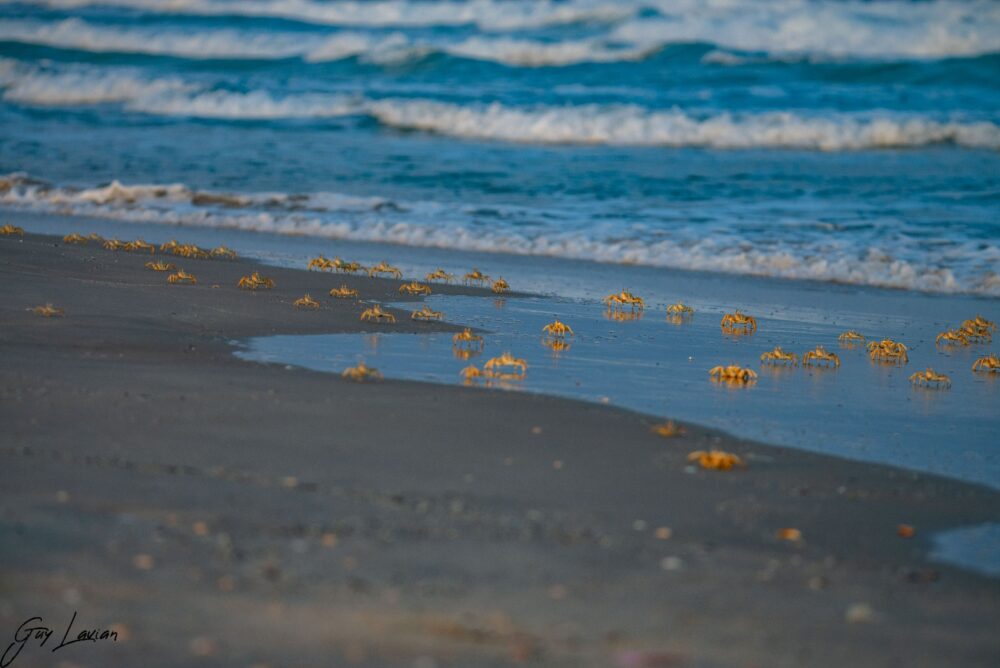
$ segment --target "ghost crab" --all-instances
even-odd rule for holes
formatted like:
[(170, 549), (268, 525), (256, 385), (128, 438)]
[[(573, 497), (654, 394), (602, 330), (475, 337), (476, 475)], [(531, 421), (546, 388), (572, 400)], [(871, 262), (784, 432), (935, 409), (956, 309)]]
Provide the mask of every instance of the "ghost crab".
[(908, 363), (908, 348), (904, 344), (888, 339), (884, 339), (878, 342), (873, 341), (868, 343), (868, 351), (870, 356), (873, 361), (881, 361), (896, 364), (904, 364)]
[(4, 224), (0, 229), (0, 236), (18, 236), (23, 238), (25, 233), (24, 229), (20, 227), (9, 224)]
[(34, 315), (42, 317), (63, 317), (65, 313), (64, 309), (55, 307), (51, 303), (47, 303), (44, 305), (37, 306), (31, 309)]
[(327, 258), (322, 255), (320, 255), (308, 261), (307, 269), (311, 271), (315, 269), (322, 271), (332, 271), (335, 267), (334, 261)]
[(155, 253), (156, 247), (148, 243), (141, 239), (137, 239), (130, 242), (126, 242), (123, 249), (128, 252), (147, 252), (151, 254)]
[(788, 364), (795, 367), (798, 363), (798, 356), (794, 353), (790, 353), (786, 352), (779, 346), (768, 352), (763, 353), (760, 357), (761, 362), (765, 364)]
[(384, 261), (368, 269), (368, 273), (371, 278), (377, 275), (385, 274), (391, 276), (396, 279), (400, 279), (402, 276), (402, 272), (397, 268)]
[(230, 259), (228, 260), (236, 259), (237, 255), (235, 251), (224, 246), (218, 246), (210, 251), (211, 258), (222, 259)]
[(695, 312), (693, 308), (681, 302), (675, 303), (667, 306), (666, 313), (669, 319), (680, 319), (689, 318), (693, 316)]
[(319, 309), (320, 305), (318, 301), (314, 300), (308, 293), (302, 297), (294, 301), (292, 305), (298, 308)]
[(843, 345), (848, 347), (865, 343), (867, 337), (854, 330), (850, 330), (845, 332), (844, 332), (838, 336), (838, 341)]
[(380, 304), (374, 304), (373, 306), (363, 311), (360, 317), (361, 321), (371, 321), (380, 322), (384, 321), (388, 323), (395, 323), (396, 319), (394, 315), (383, 310)]
[(564, 338), (567, 336), (574, 337), (575, 335), (570, 326), (557, 319), (541, 328), (543, 332), (547, 337), (556, 338)]
[(359, 294), (357, 289), (353, 289), (345, 285), (342, 285), (338, 288), (333, 288), (329, 291), (329, 295), (333, 297), (343, 299), (354, 298), (358, 298)]
[(467, 349), (472, 348), (478, 348), (478, 350), (482, 350), (484, 346), (484, 341), (483, 337), (472, 332), (471, 328), (465, 328), (462, 332), (456, 333), (453, 337), (453, 346)]
[(985, 372), (996, 373), (1000, 372), (1000, 357), (996, 354), (989, 354), (989, 355), (981, 357), (974, 362), (972, 369), (975, 372)]
[(725, 313), (721, 321), (721, 327), (728, 333), (742, 332), (743, 333), (754, 333), (757, 328), (757, 321), (753, 316), (743, 313), (738, 309), (733, 313)]
[(262, 289), (272, 289), (275, 285), (274, 281), (267, 277), (263, 277), (255, 270), (252, 274), (243, 276), (238, 282), (238, 287), (248, 290), (255, 291)]
[(911, 375), (909, 381), (915, 385), (927, 387), (944, 388), (950, 387), (951, 381), (947, 375), (934, 372), (931, 368), (927, 368), (925, 372), (917, 372)]
[(970, 342), (966, 331), (962, 329), (953, 329), (940, 332), (935, 339), (935, 343), (938, 345), (955, 345), (968, 346)]
[(463, 282), (467, 285), (477, 284), (481, 286), (490, 281), (490, 277), (480, 272), (477, 268), (473, 268), (471, 271), (463, 276)]
[(830, 367), (840, 367), (840, 358), (834, 353), (826, 351), (823, 346), (818, 346), (813, 350), (807, 351), (803, 356), (803, 366), (823, 365)]
[(688, 462), (697, 462), (702, 468), (712, 470), (722, 470), (726, 471), (736, 468), (745, 468), (746, 465), (742, 458), (735, 454), (720, 450), (707, 450), (709, 451), (698, 450), (690, 453), (687, 457)]
[(63, 237), (63, 242), (69, 244), (85, 245), (89, 242), (88, 238), (76, 233), (72, 233)]
[(342, 377), (359, 382), (367, 380), (377, 380), (383, 377), (380, 371), (374, 368), (368, 367), (362, 360), (356, 366), (346, 368), (342, 373)]
[(411, 314), (411, 319), (416, 320), (430, 321), (433, 320), (440, 320), (444, 317), (442, 312), (432, 310), (428, 305), (424, 304), (420, 310), (414, 311)]
[(151, 262), (146, 262), (144, 266), (148, 269), (159, 272), (172, 271), (176, 271), (176, 266), (171, 263), (167, 263), (159, 261), (149, 261)]
[(197, 280), (194, 275), (188, 273), (183, 270), (179, 270), (178, 272), (168, 276), (167, 281), (171, 284), (180, 284), (184, 283), (191, 284), (196, 284)]
[(426, 282), (439, 281), (443, 281), (446, 283), (450, 283), (455, 277), (454, 275), (448, 273), (441, 268), (429, 273), (425, 277)]
[(430, 287), (426, 285), (423, 285), (415, 281), (404, 284), (399, 287), (399, 292), (403, 294), (416, 295), (429, 295), (433, 292)]
[(510, 287), (507, 281), (501, 277), (494, 282), (491, 287), (492, 292), (496, 294), (504, 294), (510, 291)]
[(727, 382), (735, 384), (750, 384), (756, 381), (758, 375), (753, 370), (735, 365), (717, 366), (712, 368), (709, 372), (711, 379), (718, 382)]
[(523, 379), (526, 375), (528, 365), (524, 359), (516, 358), (509, 352), (504, 352), (501, 356), (492, 358), (485, 363), (483, 370), (485, 374), (492, 378), (518, 380)]
[(631, 293), (627, 289), (622, 289), (619, 293), (611, 294), (605, 297), (603, 301), (610, 311), (614, 312), (623, 310), (625, 306), (629, 307), (630, 311), (642, 311), (646, 307), (643, 299)]

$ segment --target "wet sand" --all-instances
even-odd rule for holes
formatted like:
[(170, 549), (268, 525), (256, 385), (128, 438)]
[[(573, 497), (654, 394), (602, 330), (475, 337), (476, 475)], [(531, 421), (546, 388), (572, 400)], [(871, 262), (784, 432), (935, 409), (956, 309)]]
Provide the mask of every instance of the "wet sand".
[[(1000, 582), (928, 560), (934, 531), (1000, 520), (1000, 493), (933, 476), (754, 443), (689, 424), (680, 438), (665, 439), (650, 432), (653, 418), (608, 407), (527, 394), (390, 381), (362, 385), (319, 372), (239, 361), (231, 353), (240, 338), (273, 334), (374, 330), (358, 322), (359, 305), (324, 297), (334, 284), (358, 285), (364, 297), (399, 301), (398, 282), (261, 267), (278, 285), (273, 291), (250, 294), (235, 288), (237, 278), (255, 268), (245, 262), (178, 261), (199, 278), (198, 286), (174, 286), (141, 266), (149, 257), (64, 245), (56, 238), (29, 235), (24, 241), (0, 237), (0, 447), (2, 502), (0, 569), (0, 647), (22, 621), (37, 614), (61, 633), (76, 610), (75, 628), (116, 625), (120, 643), (78, 643), (56, 652), (27, 643), (15, 666), (81, 665), (644, 666), (912, 666), (995, 665), (1000, 659)], [(685, 462), (688, 451), (720, 446), (747, 459), (746, 471), (696, 471)], [(38, 318), (25, 309), (48, 301), (66, 309), (65, 318)], [(320, 312), (296, 312), (290, 302), (308, 291), (325, 305)], [(401, 312), (397, 331), (452, 327), (413, 323)], [(774, 533), (788, 526), (802, 531), (800, 541), (779, 540)], [(896, 535), (901, 522), (917, 527), (912, 539)]]

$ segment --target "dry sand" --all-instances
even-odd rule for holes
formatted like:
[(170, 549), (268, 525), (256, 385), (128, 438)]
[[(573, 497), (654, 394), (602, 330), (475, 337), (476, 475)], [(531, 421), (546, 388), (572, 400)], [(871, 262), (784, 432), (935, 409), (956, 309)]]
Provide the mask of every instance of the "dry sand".
[[(30, 235), (23, 240), (0, 238), (0, 485), (0, 651), (25, 619), (38, 614), (57, 634), (44, 648), (28, 642), (13, 666), (340, 666), (916, 666), (997, 665), (1000, 660), (1000, 582), (927, 560), (933, 531), (1000, 519), (1000, 493), (971, 484), (749, 442), (691, 425), (681, 438), (665, 439), (650, 432), (652, 418), (616, 409), (526, 394), (400, 382), (352, 383), (333, 375), (240, 361), (231, 354), (236, 339), (259, 335), (373, 330), (358, 321), (359, 305), (326, 297), (327, 289), (346, 281), (368, 298), (399, 300), (396, 282), (262, 267), (278, 284), (273, 291), (251, 294), (234, 287), (249, 262), (178, 261), (200, 279), (197, 286), (167, 286), (164, 275), (141, 268), (150, 257), (65, 245), (57, 238)], [(747, 470), (712, 473), (687, 466), (688, 451), (719, 446), (747, 459)], [(75, 629), (115, 626), (120, 642), (78, 643), (50, 653), (75, 610)], [(25, 309), (49, 301), (67, 310), (64, 318), (39, 318)], [(290, 302), (308, 291), (325, 305), (320, 312), (295, 311)], [(397, 329), (417, 331), (451, 326), (412, 323), (403, 312)], [(800, 541), (779, 540), (776, 531), (789, 526), (801, 530)], [(901, 522), (917, 527), (912, 539), (896, 535)]]

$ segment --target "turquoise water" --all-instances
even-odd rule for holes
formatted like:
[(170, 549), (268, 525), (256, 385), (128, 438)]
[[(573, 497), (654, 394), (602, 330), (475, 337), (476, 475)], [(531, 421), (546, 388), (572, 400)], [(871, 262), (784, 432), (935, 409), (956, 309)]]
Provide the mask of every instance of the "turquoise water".
[(42, 0), (0, 3), (0, 170), (0, 207), (163, 224), (232, 228), (468, 251), (481, 251), (935, 291), (1000, 297), (1000, 85), (1000, 4), (987, 0), (920, 1), (729, 0), (368, 0)]

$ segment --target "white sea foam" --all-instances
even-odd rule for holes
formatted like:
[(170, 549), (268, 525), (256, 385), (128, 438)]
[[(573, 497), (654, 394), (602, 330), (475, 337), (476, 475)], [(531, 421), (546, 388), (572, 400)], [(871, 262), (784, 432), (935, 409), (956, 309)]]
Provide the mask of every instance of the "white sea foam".
[(91, 72), (69, 71), (58, 73), (35, 73), (28, 75), (0, 77), (0, 85), (6, 86), (2, 99), (14, 102), (39, 106), (67, 106), (119, 102), (150, 98), (166, 94), (193, 90), (195, 86), (173, 77), (154, 79), (150, 80), (133, 73), (121, 71), (109, 71), (96, 75)]
[[(890, 240), (822, 234), (790, 244), (777, 239), (755, 241), (724, 232), (707, 234), (701, 224), (681, 225), (668, 236), (651, 238), (641, 231), (597, 226), (502, 226), (486, 228), (475, 224), (476, 207), (428, 202), (395, 203), (384, 199), (325, 193), (294, 195), (279, 193), (228, 193), (197, 191), (181, 184), (126, 185), (116, 182), (96, 188), (76, 189), (53, 186), (15, 174), (0, 178), (0, 205), (65, 215), (105, 217), (127, 221), (224, 228), (439, 248), (543, 256), (799, 279), (826, 281), (948, 293), (969, 293), (1000, 297), (1000, 247), (969, 242), (934, 253), (902, 236)], [(544, 220), (543, 211), (518, 212)]]
[[(604, 0), (574, 0), (566, 3), (549, 0), (470, 0), (465, 2), (432, 0), (415, 2), (410, 0), (332, 1), (306, 0), (39, 0), (42, 4), (63, 9), (72, 9), (90, 6), (116, 6), (163, 14), (180, 14), (210, 16), (242, 16), (289, 19), (325, 25), (371, 27), (408, 27), (473, 25), (485, 31), (519, 30), (580, 23), (598, 23), (618, 21), (636, 13), (634, 3), (625, 2), (621, 4)], [(1, 0), (6, 3), (19, 0)]]
[(281, 32), (240, 31), (229, 29), (177, 31), (102, 26), (74, 18), (52, 23), (33, 21), (10, 21), (0, 24), (0, 39), (94, 52), (115, 52), (170, 56), (188, 59), (269, 59), (301, 58), (309, 62), (324, 62), (359, 57), (369, 62), (386, 64), (418, 59), (435, 52), (523, 67), (563, 66), (581, 63), (639, 60), (657, 48), (646, 46), (609, 46), (599, 39), (590, 39), (547, 42), (531, 39), (477, 36), (460, 40), (411, 38), (400, 32), (390, 34), (343, 31), (330, 36)]
[(632, 105), (588, 105), (522, 108), (499, 105), (460, 105), (423, 99), (372, 99), (334, 95), (312, 95), (276, 97), (261, 91), (242, 93), (218, 91), (189, 95), (172, 95), (138, 99), (128, 104), (132, 110), (153, 114), (235, 119), (320, 118), (366, 114), (391, 127), (431, 132), (460, 138), (543, 144), (591, 144), (742, 149), (762, 147), (834, 151), (923, 146), (942, 143), (1000, 151), (1000, 125), (986, 121), (937, 120), (919, 116), (830, 114), (819, 116), (806, 116), (785, 112), (696, 116), (677, 109), (658, 111)]
[[(377, 0), (373, 2), (298, 0), (42, 0), (51, 7), (74, 8), (90, 5), (115, 5), (164, 14), (229, 15), (287, 18), (327, 25), (363, 27), (401, 27), (476, 25), (480, 31), (504, 32), (584, 22), (605, 24), (611, 28), (604, 36), (647, 54), (669, 43), (709, 42), (725, 49), (772, 54), (806, 54), (817, 57), (850, 58), (935, 58), (1000, 52), (1000, 4), (991, 0), (935, 0), (923, 3), (903, 0), (756, 0), (748, 3), (729, 0), (571, 0), (562, 3), (549, 0), (473, 0), (469, 2), (394, 0)], [(179, 50), (194, 58), (192, 37), (166, 35), (153, 41), (174, 41), (174, 46), (141, 46), (107, 30), (97, 39), (83, 39), (63, 33), (36, 34), (35, 40), (86, 49), (110, 50), (101, 44), (119, 42), (117, 49), (147, 53), (154, 48), (173, 53)], [(255, 57), (274, 57), (275, 47), (264, 37), (251, 38), (236, 51), (257, 51)], [(206, 40), (205, 58), (215, 51), (233, 51), (233, 45), (212, 48), (224, 39)], [(586, 44), (596, 51), (604, 50), (604, 40), (596, 39)], [(588, 56), (575, 62), (594, 60)]]

